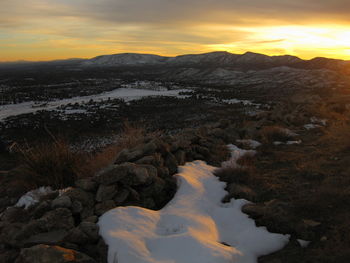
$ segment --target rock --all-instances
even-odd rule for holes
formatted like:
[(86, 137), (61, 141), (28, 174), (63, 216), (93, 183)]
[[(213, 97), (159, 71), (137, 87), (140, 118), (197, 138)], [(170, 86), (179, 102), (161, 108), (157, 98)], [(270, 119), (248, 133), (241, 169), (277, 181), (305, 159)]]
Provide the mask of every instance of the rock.
[(15, 222), (25, 222), (29, 215), (28, 214), (27, 210), (24, 209), (19, 207), (8, 207), (1, 215), (1, 220), (4, 221), (12, 223)]
[(70, 197), (73, 203), (72, 204), (72, 211), (77, 212), (78, 208), (81, 208), (77, 205), (80, 204), (77, 202), (80, 202), (82, 206), (82, 211), (78, 213), (82, 214), (81, 215), (81, 218), (85, 218), (93, 215), (93, 209), (95, 202), (93, 193), (87, 192), (79, 188), (71, 188), (63, 194)]
[(261, 217), (265, 214), (266, 211), (264, 206), (256, 204), (252, 204), (251, 203), (244, 205), (242, 208), (242, 212), (246, 214), (247, 214), (254, 219)]
[(89, 243), (90, 240), (88, 235), (82, 231), (79, 227), (77, 227), (72, 229), (71, 229), (67, 235), (66, 234), (65, 241), (67, 242), (79, 245), (83, 245)]
[(91, 216), (87, 218), (85, 218), (83, 222), (86, 222), (97, 223), (98, 219), (98, 217), (96, 216)]
[(142, 200), (141, 206), (148, 209), (156, 209), (156, 204), (154, 200), (152, 199), (154, 198), (146, 198)]
[(227, 189), (229, 193), (230, 196), (236, 198), (241, 198), (253, 201), (256, 199), (257, 194), (250, 188), (248, 186), (242, 185), (236, 183), (232, 183), (228, 185)]
[(77, 187), (83, 189), (85, 191), (92, 192), (96, 191), (97, 187), (97, 183), (95, 182), (90, 178), (85, 178), (87, 179), (81, 179), (76, 181), (75, 184)]
[(99, 228), (97, 224), (90, 222), (83, 221), (79, 226), (80, 229), (89, 237), (92, 242), (93, 243), (98, 241), (99, 239)]
[(192, 147), (193, 151), (198, 154), (204, 157), (205, 158), (210, 156), (210, 151), (205, 147), (197, 145), (193, 146)]
[(100, 216), (106, 212), (116, 207), (116, 205), (114, 201), (112, 200), (108, 200), (101, 203), (96, 204), (95, 207), (95, 214), (98, 216)]
[(89, 193), (79, 188), (71, 188), (62, 194), (62, 196), (67, 196), (71, 198), (72, 202), (73, 202), (76, 200), (82, 203), (83, 205), (84, 206), (88, 206), (93, 205), (94, 201), (94, 197), (92, 193)]
[(170, 173), (169, 174), (169, 169), (166, 167), (158, 167), (157, 169), (157, 173), (159, 177), (164, 178), (169, 177)]
[(148, 181), (149, 181), (149, 183), (153, 182), (154, 178), (156, 178), (158, 174), (157, 173), (157, 168), (152, 165), (146, 165), (144, 164), (139, 166), (142, 167), (146, 169), (149, 176), (150, 177)]
[(95, 180), (101, 184), (107, 185), (114, 184), (118, 182), (126, 176), (128, 171), (127, 167), (122, 165), (113, 165), (109, 167), (100, 172), (95, 178)]
[(27, 248), (27, 246), (31, 246), (41, 244), (52, 245), (56, 245), (63, 241), (66, 235), (67, 235), (67, 231), (65, 230), (57, 230), (55, 231), (47, 232), (45, 233), (41, 233), (34, 235), (30, 237), (24, 241), (24, 244)]
[(165, 165), (169, 170), (169, 172), (171, 175), (177, 173), (177, 170), (178, 164), (177, 160), (173, 154), (169, 153), (168, 153), (165, 158)]
[(142, 197), (146, 197), (160, 198), (161, 193), (162, 194), (165, 187), (165, 181), (161, 178), (157, 177), (154, 182), (150, 185), (142, 189), (141, 192)]
[(117, 193), (118, 189), (117, 185), (105, 185), (101, 184), (98, 189), (97, 193), (96, 194), (95, 200), (99, 202), (100, 202), (113, 199), (113, 198)]
[(97, 247), (97, 249), (100, 256), (100, 262), (103, 263), (107, 263), (108, 247), (105, 243), (103, 239), (101, 238), (100, 237)]
[(19, 254), (19, 250), (15, 249), (10, 249), (12, 250), (7, 250), (3, 252), (0, 252), (0, 262), (3, 263), (11, 263), (15, 262), (15, 261)]
[(83, 206), (81, 202), (76, 200), (74, 200), (72, 204), (71, 210), (73, 214), (78, 214), (82, 212), (83, 210)]
[(52, 209), (51, 206), (51, 202), (49, 201), (43, 201), (38, 204), (32, 212), (32, 215), (34, 219), (37, 219), (43, 216), (44, 214)]
[(121, 189), (114, 198), (113, 200), (114, 200), (117, 206), (123, 204), (123, 202), (125, 202), (129, 195), (129, 191), (128, 190), (124, 188), (125, 189)]
[(69, 196), (60, 196), (58, 197), (52, 201), (51, 206), (51, 207), (55, 209), (56, 208), (70, 208), (72, 206), (72, 202)]
[(59, 230), (63, 229), (68, 230), (74, 227), (74, 220), (72, 216), (72, 214), (70, 210), (66, 208), (57, 208), (57, 209), (47, 212), (40, 220), (44, 225), (45, 229), (47, 229), (47, 231), (58, 230)]
[(151, 155), (147, 156), (145, 156), (135, 162), (137, 164), (154, 164), (155, 160), (155, 156)]
[(182, 150), (177, 150), (179, 151), (176, 151), (174, 155), (177, 160), (177, 163), (180, 165), (184, 165), (186, 161), (186, 152)]
[(309, 228), (313, 228), (317, 227), (321, 225), (321, 223), (310, 219), (304, 219), (302, 220), (305, 226)]
[(152, 177), (148, 174), (148, 169), (143, 166), (145, 165), (138, 165), (131, 163), (123, 163), (125, 164), (120, 165), (124, 167), (128, 170), (127, 174), (120, 182), (124, 184), (125, 185), (132, 186), (136, 186), (144, 184), (148, 184), (152, 182)]
[(42, 245), (37, 245), (29, 248), (25, 248), (21, 250), (20, 255), (15, 262), (16, 263), (66, 263), (70, 262), (83, 263), (96, 263), (96, 261), (84, 254), (80, 252), (74, 250), (68, 249), (58, 246), (52, 246), (46, 245), (40, 244)]
[(144, 154), (143, 150), (139, 149), (131, 149), (133, 150), (124, 149), (118, 154), (116, 159), (115, 164), (120, 164), (126, 162), (130, 162), (135, 161), (139, 159), (144, 156)]

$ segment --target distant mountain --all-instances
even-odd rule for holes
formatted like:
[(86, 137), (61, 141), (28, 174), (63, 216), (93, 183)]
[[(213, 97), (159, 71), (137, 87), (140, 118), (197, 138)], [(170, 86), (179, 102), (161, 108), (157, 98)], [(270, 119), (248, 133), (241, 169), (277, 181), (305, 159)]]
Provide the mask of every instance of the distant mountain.
[(218, 52), (213, 52), (201, 54), (182, 55), (174, 57), (169, 57), (147, 54), (126, 53), (120, 54), (99, 56), (82, 62), (82, 66), (153, 66), (176, 67), (192, 67), (196, 68), (201, 67), (227, 68), (236, 69), (265, 69), (269, 68), (287, 66), (287, 67), (309, 69), (332, 69), (339, 70), (350, 69), (350, 61), (324, 58), (316, 58), (309, 60), (304, 60), (297, 57), (288, 55), (276, 56), (270, 56), (258, 53), (248, 52), (240, 55), (222, 51), (216, 51)]
[(150, 65), (159, 64), (164, 62), (168, 60), (168, 58), (166, 57), (156, 55), (148, 54), (125, 53), (121, 54), (109, 55), (104, 55), (93, 58), (83, 63), (85, 65), (99, 65), (103, 66), (124, 65)]

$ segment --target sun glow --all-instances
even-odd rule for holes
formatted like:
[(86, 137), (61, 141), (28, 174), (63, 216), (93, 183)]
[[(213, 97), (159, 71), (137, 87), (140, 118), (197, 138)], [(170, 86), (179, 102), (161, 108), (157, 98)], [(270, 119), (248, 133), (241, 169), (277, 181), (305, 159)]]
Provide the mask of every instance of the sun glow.
[(252, 47), (248, 50), (270, 54), (287, 54), (296, 55), (308, 59), (318, 56), (323, 56), (342, 59), (350, 59), (350, 28), (343, 26), (274, 26), (269, 27), (240, 28), (242, 31), (249, 32), (250, 36), (242, 41), (223, 44), (219, 44), (209, 45), (210, 49), (215, 50), (227, 50), (232, 52), (239, 51), (243, 46)]

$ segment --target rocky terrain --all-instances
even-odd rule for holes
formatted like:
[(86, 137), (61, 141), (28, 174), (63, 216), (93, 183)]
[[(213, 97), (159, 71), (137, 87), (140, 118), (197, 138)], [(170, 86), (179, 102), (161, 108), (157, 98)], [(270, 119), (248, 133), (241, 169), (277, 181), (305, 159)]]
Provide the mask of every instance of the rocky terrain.
[[(0, 171), (0, 262), (106, 262), (108, 249), (99, 233), (98, 218), (113, 207), (133, 205), (158, 211), (171, 200), (177, 189), (175, 177), (179, 166), (194, 160), (201, 160), (220, 168), (214, 174), (226, 184), (227, 195), (221, 202), (228, 202), (233, 198), (243, 198), (253, 202), (244, 206), (241, 210), (254, 219), (258, 226), (266, 226), (269, 231), (291, 235), (289, 242), (281, 251), (258, 258), (260, 262), (350, 262), (350, 245), (348, 221), (350, 215), (347, 208), (350, 200), (348, 159), (350, 147), (348, 136), (350, 128), (350, 100), (349, 79), (346, 73), (347, 62), (322, 59), (304, 61), (292, 56), (272, 57), (250, 53), (240, 55), (219, 52), (208, 54), (169, 58), (149, 55), (127, 54), (99, 57), (89, 60), (82, 60), (32, 66), (22, 65), (13, 70), (13, 65), (2, 66), (0, 73), (3, 106), (17, 106), (24, 102), (51, 103), (61, 101), (58, 107), (41, 105), (42, 109), (28, 113), (6, 116), (1, 120)], [(45, 185), (37, 185), (24, 170), (19, 169), (23, 164), (18, 152), (9, 150), (13, 144), (32, 146), (41, 141), (48, 142), (52, 136), (63, 135), (75, 151), (89, 151), (95, 154), (116, 141), (125, 119), (145, 126), (147, 135), (135, 145), (112, 151), (112, 163), (92, 176), (79, 176), (66, 188), (48, 190), (38, 198), (20, 199), (26, 192)], [(136, 98), (116, 97), (102, 100), (94, 99), (95, 95), (126, 89), (160, 91), (168, 94), (176, 91), (174, 96), (155, 95)], [(228, 167), (221, 163), (229, 159), (228, 143), (250, 151), (257, 151), (254, 156), (248, 154), (238, 159), (239, 167)], [(63, 103), (64, 99), (78, 98), (91, 95), (93, 100), (85, 101), (80, 99), (75, 104)], [(95, 146), (80, 147), (93, 140)], [(42, 75), (41, 70), (45, 65), (47, 72)], [(94, 154), (90, 162), (98, 158)]]

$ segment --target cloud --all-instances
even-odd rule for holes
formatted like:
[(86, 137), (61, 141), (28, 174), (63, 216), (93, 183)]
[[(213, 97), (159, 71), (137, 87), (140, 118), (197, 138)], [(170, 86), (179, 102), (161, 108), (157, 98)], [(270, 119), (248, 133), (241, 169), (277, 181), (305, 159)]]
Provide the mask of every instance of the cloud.
[(35, 42), (45, 46), (53, 54), (50, 48), (57, 49), (58, 45), (67, 49), (77, 51), (76, 44), (82, 51), (84, 56), (92, 56), (106, 52), (151, 52), (171, 55), (183, 53), (197, 53), (218, 49), (240, 52), (251, 50), (290, 52), (297, 50), (292, 46), (288, 45), (289, 39), (279, 32), (271, 36), (269, 27), (294, 25), (305, 26), (312, 26), (324, 24), (328, 26), (339, 25), (350, 28), (350, 1), (344, 0), (233, 0), (79, 0), (0, 0), (0, 39), (6, 38), (15, 45)]

